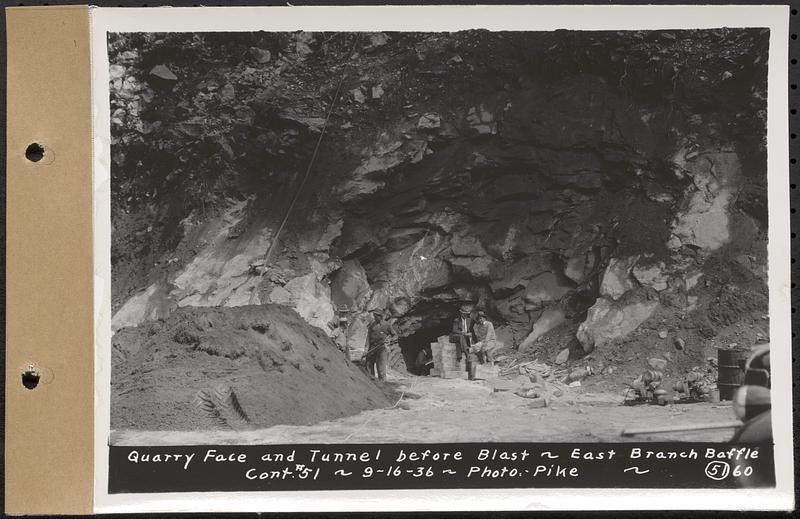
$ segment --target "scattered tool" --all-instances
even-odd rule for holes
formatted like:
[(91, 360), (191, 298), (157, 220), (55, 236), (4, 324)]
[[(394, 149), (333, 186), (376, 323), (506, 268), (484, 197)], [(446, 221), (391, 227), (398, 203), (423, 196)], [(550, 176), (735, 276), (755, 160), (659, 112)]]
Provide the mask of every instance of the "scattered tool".
[(684, 378), (673, 385), (673, 390), (681, 396), (676, 396), (675, 403), (695, 403), (709, 401), (712, 387), (707, 384), (703, 374), (696, 371), (690, 371)]
[(627, 388), (625, 394), (624, 405), (639, 405), (646, 404), (665, 405), (668, 403), (667, 396), (667, 391), (660, 387), (663, 379), (662, 372), (654, 370), (647, 370), (630, 384), (626, 384)]

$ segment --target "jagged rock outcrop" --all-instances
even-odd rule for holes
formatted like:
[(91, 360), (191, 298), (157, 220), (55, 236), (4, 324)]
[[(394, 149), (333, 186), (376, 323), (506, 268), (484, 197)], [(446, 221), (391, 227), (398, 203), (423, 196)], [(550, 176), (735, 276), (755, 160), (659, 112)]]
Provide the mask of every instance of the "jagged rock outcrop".
[[(717, 296), (702, 282), (707, 262), (741, 257), (749, 272), (758, 272), (765, 258), (766, 163), (763, 142), (752, 137), (764, 133), (766, 59), (767, 34), (760, 30), (723, 30), (697, 32), (370, 34), (355, 42), (345, 35), (332, 39), (309, 33), (228, 36), (223, 60), (214, 35), (117, 35), (110, 40), (112, 106), (113, 322), (116, 329), (164, 317), (181, 306), (235, 306), (273, 302), (293, 307), (308, 322), (334, 336), (334, 310), (344, 304), (352, 311), (348, 342), (362, 352), (371, 308), (390, 308), (403, 338), (445, 333), (458, 305), (466, 303), (487, 310), (505, 344), (533, 349), (542, 335), (561, 325), (572, 325), (586, 352), (629, 334), (658, 310), (678, 317), (707, 307)], [(303, 179), (341, 77), (345, 77), (307, 181)], [(163, 64), (174, 77), (154, 79), (150, 70)], [(122, 51), (124, 38), (137, 38), (139, 52)], [(280, 236), (275, 235), (296, 193), (296, 202)]]

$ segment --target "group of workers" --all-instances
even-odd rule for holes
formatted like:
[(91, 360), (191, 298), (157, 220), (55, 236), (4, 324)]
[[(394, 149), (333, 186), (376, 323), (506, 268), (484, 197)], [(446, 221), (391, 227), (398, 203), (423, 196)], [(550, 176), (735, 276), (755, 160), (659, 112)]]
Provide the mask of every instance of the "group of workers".
[[(487, 363), (494, 364), (493, 353), (496, 346), (496, 337), (493, 323), (487, 319), (485, 312), (481, 310), (477, 312), (475, 319), (471, 317), (472, 311), (468, 306), (462, 306), (459, 310), (459, 315), (453, 320), (451, 339), (456, 345), (456, 354), (458, 363), (464, 357), (468, 363), (475, 359), (482, 364)], [(387, 359), (387, 341), (397, 337), (397, 333), (391, 322), (390, 317), (385, 311), (379, 309), (373, 311), (373, 320), (368, 329), (368, 343), (364, 358), (367, 371), (371, 376), (376, 376), (380, 380), (385, 380)], [(423, 368), (432, 362), (430, 348), (425, 346), (420, 353), (417, 360), (417, 368)]]

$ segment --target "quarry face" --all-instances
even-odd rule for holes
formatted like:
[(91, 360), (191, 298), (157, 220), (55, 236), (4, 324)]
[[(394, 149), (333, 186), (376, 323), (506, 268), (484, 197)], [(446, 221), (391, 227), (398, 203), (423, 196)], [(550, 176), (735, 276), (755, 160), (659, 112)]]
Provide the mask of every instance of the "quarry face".
[[(766, 147), (766, 30), (722, 29), (701, 31), (374, 33), (135, 33), (110, 35), (112, 142), (112, 308), (113, 314), (112, 429), (180, 429), (311, 424), (393, 405), (395, 390), (372, 380), (341, 356), (342, 333), (334, 326), (342, 306), (348, 309), (347, 343), (355, 360), (365, 351), (371, 309), (388, 309), (400, 336), (391, 369), (406, 375), (420, 350), (448, 333), (460, 305), (485, 310), (507, 355), (552, 364), (565, 349), (564, 367), (593, 367), (589, 388), (618, 394), (624, 379), (642, 370), (650, 357), (659, 356), (675, 374), (704, 362), (717, 347), (768, 342)], [(175, 405), (187, 412), (174, 419)]]

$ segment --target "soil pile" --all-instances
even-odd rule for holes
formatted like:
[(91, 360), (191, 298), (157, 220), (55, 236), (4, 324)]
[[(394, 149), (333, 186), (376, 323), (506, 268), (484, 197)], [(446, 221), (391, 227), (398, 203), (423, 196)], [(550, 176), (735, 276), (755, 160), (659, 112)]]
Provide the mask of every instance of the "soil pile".
[(364, 410), (390, 406), (390, 390), (376, 385), (366, 374), (344, 358), (343, 354), (323, 331), (309, 325), (292, 309), (277, 304), (231, 308), (186, 308), (177, 310), (167, 319), (120, 330), (113, 337), (112, 370), (112, 429), (171, 430), (266, 427), (278, 424), (304, 425), (354, 414)]

